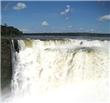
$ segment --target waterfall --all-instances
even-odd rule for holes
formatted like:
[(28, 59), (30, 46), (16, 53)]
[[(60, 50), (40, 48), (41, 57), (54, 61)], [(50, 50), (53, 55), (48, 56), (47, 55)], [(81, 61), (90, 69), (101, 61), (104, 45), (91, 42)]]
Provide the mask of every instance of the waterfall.
[(38, 40), (29, 39), (25, 40), (18, 40), (19, 53), (15, 49), (13, 52), (13, 69), (12, 90), (12, 95), (13, 93), (12, 99), (7, 102), (8, 103), (25, 103), (23, 102), (31, 103), (29, 102), (36, 103), (52, 103), (63, 103), (73, 103), (74, 101), (83, 102), (85, 101), (90, 102), (92, 101), (97, 102), (104, 101), (104, 102), (108, 100), (109, 90), (109, 67), (110, 57), (109, 59), (110, 54), (109, 49), (110, 51), (110, 42), (105, 40), (106, 41), (92, 40), (78, 40), (74, 39), (52, 40)]

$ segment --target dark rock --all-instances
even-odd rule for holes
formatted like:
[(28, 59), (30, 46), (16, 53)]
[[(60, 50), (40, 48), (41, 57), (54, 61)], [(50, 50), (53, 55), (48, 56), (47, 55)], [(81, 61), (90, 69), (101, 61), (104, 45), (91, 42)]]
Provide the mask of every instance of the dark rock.
[(19, 54), (19, 50), (18, 41), (16, 40), (14, 40), (14, 48)]
[(11, 51), (11, 40), (5, 39), (1, 39), (1, 87), (2, 93), (4, 89), (8, 88), (9, 92), (10, 90), (11, 87), (10, 87), (12, 76), (12, 66)]
[(81, 41), (80, 44), (81, 45), (84, 43)]

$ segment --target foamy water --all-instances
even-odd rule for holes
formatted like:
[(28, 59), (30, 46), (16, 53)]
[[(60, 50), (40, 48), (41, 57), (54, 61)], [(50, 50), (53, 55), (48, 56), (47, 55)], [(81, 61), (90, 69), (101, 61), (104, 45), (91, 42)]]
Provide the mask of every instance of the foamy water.
[(5, 99), (5, 103), (25, 103), (23, 102), (30, 103), (63, 103), (84, 102), (109, 102), (109, 75), (110, 51), (109, 53), (110, 47), (110, 42), (108, 41), (91, 40), (93, 41), (82, 40), (66, 39), (64, 40), (49, 40), (45, 41), (37, 40), (18, 40), (20, 52), (19, 53), (15, 52), (13, 52), (13, 70), (12, 91), (12, 96), (9, 97), (11, 98)]

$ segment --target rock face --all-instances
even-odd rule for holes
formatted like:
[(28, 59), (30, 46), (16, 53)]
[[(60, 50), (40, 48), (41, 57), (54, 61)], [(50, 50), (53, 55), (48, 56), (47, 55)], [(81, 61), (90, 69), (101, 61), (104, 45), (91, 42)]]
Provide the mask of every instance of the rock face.
[(16, 40), (14, 40), (14, 47), (15, 51), (19, 53), (18, 41)]
[(10, 91), (10, 87), (12, 75), (12, 69), (11, 54), (11, 40), (9, 39), (1, 39), (1, 86), (2, 92), (3, 94), (5, 89), (6, 90)]

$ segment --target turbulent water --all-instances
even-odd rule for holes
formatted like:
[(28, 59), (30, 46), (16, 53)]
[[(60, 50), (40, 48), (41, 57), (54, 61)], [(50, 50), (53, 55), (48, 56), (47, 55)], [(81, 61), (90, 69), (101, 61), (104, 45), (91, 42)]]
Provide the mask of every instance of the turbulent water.
[(30, 103), (59, 103), (92, 102), (108, 102), (109, 100), (109, 73), (110, 51), (109, 53), (110, 47), (110, 42), (105, 40), (106, 41), (93, 40), (89, 41), (85, 40), (67, 39), (61, 40), (48, 40), (44, 41), (38, 40), (33, 40), (29, 39), (27, 40), (18, 40), (19, 47), (20, 51), (19, 52), (13, 51), (13, 70), (12, 89), (12, 93), (11, 97), (5, 100), (5, 103), (25, 103), (23, 102)]

